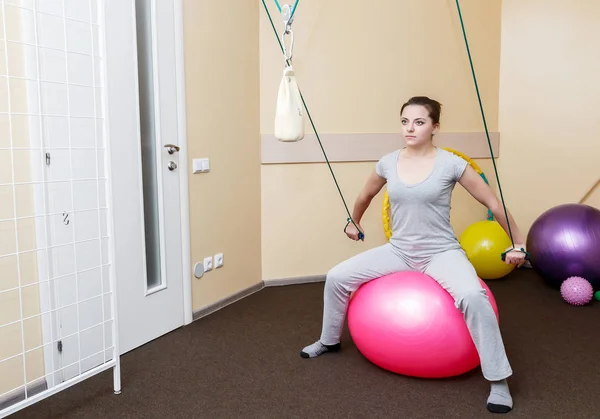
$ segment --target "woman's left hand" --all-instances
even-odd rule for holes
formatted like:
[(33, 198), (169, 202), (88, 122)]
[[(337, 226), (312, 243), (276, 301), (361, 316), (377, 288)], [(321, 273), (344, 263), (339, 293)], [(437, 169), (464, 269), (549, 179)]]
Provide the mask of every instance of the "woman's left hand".
[(526, 253), (520, 249), (523, 248), (524, 251), (525, 250), (524, 246), (513, 249), (507, 253), (506, 252), (505, 258), (505, 262), (508, 264), (516, 264), (518, 268), (519, 267), (525, 262)]

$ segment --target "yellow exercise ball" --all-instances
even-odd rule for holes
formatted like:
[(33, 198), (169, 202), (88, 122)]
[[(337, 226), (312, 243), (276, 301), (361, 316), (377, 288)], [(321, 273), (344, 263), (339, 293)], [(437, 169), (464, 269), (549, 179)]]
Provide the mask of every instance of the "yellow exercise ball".
[(516, 265), (506, 263), (501, 259), (501, 255), (513, 245), (511, 240), (499, 223), (495, 221), (483, 220), (474, 223), (467, 228), (461, 235), (459, 239), (460, 243), (481, 279), (496, 279), (504, 277), (514, 270)]

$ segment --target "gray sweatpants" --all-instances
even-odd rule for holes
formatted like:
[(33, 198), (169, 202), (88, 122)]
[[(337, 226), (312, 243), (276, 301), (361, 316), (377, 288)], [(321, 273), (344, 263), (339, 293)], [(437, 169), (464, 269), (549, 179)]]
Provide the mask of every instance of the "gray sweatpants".
[(485, 290), (480, 284), (475, 270), (462, 249), (453, 249), (423, 260), (411, 260), (389, 243), (368, 250), (338, 264), (328, 272), (324, 290), (324, 303), (323, 326), (320, 341), (327, 346), (339, 343), (344, 323), (350, 295), (363, 284), (371, 280), (394, 272), (410, 270), (422, 272), (432, 277), (454, 297), (456, 307), (463, 313), (466, 323), (479, 354), (483, 376), (490, 381), (502, 380), (510, 376), (512, 372), (505, 350), (498, 323), (494, 312)]

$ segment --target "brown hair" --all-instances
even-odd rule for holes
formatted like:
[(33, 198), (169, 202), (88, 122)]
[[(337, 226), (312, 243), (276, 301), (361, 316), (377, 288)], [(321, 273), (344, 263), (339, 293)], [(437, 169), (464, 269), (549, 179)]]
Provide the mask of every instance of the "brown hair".
[(434, 124), (438, 124), (440, 120), (441, 110), (441, 105), (439, 102), (429, 98), (425, 96), (416, 96), (411, 98), (402, 106), (400, 114), (402, 113), (406, 106), (414, 105), (418, 105), (423, 106), (428, 110), (430, 118), (431, 118)]

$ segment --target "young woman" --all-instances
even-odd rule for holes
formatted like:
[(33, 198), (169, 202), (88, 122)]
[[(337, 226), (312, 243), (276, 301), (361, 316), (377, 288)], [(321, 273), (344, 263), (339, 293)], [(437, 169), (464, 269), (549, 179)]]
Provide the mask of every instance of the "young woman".
[[(452, 295), (465, 320), (479, 354), (483, 376), (491, 383), (491, 392), (487, 400), (487, 410), (497, 413), (507, 413), (513, 408), (513, 402), (506, 379), (512, 374), (495, 314), (484, 289), (480, 285), (476, 272), (461, 247), (450, 223), (451, 194), (458, 181), (474, 198), (491, 210), (497, 221), (508, 232), (504, 209), (494, 192), (465, 160), (433, 145), (433, 136), (439, 131), (441, 106), (437, 101), (424, 97), (412, 97), (401, 109), (402, 133), (406, 146), (386, 155), (379, 160), (354, 205), (353, 219), (361, 231), (360, 220), (373, 199), (386, 183), (392, 215), (392, 236), (390, 242), (359, 254), (337, 265), (328, 272), (325, 283), (322, 333), (318, 341), (302, 349), (302, 358), (313, 358), (327, 352), (337, 352), (340, 348), (340, 341), (350, 294), (368, 281), (398, 271), (411, 270), (423, 272), (433, 278)], [(508, 213), (516, 249), (525, 248), (525, 239)], [(521, 265), (525, 260), (525, 254), (519, 250), (511, 250), (505, 257), (506, 263)], [(358, 240), (359, 231), (351, 223), (345, 231), (349, 239)]]

